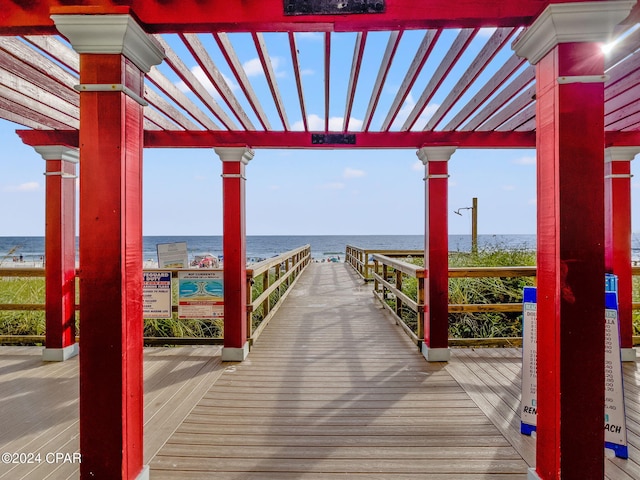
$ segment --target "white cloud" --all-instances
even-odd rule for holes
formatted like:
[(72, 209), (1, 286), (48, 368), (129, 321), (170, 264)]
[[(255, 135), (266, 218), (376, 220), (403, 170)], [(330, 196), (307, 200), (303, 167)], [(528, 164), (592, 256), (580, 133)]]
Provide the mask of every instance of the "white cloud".
[(36, 191), (40, 189), (40, 184), (37, 182), (28, 182), (17, 185), (6, 186), (3, 190), (7, 192), (29, 192)]
[[(399, 111), (391, 127), (391, 130), (399, 130), (410, 115), (416, 104), (411, 93), (409, 93), (402, 107)], [(428, 104), (421, 113), (411, 129), (412, 131), (421, 130), (425, 127), (424, 126), (437, 110), (440, 105), (438, 104)]]
[(518, 165), (535, 165), (536, 163), (536, 157), (534, 156), (524, 156), (518, 158), (512, 161), (514, 162), (511, 163)]
[[(203, 69), (199, 66), (196, 66), (191, 69), (192, 73), (201, 84), (205, 87), (209, 94), (218, 100), (220, 97), (218, 91), (210, 81)], [(224, 80), (232, 91), (236, 91), (240, 88), (233, 80), (221, 73)], [(186, 85), (184, 81), (180, 81), (176, 83), (176, 87), (183, 92), (188, 92), (192, 90)]]
[(296, 38), (300, 39), (313, 40), (322, 40), (323, 38), (323, 34), (319, 32), (296, 32), (295, 34)]
[[(242, 64), (243, 68), (247, 76), (257, 76), (264, 75), (263, 68), (259, 58), (254, 58)], [(276, 77), (281, 78), (286, 76), (286, 72), (282, 71), (277, 70), (281, 65), (282, 58), (278, 57), (270, 57), (272, 67)]]
[[(325, 127), (325, 119), (315, 114), (311, 114), (307, 116), (307, 123), (310, 131), (324, 131)], [(331, 117), (329, 120), (329, 131), (342, 131), (343, 127), (344, 117)], [(360, 131), (364, 121), (351, 117), (349, 121), (348, 130), (353, 131)], [(295, 131), (304, 131), (304, 126), (303, 121), (299, 120), (292, 124), (291, 129)]]
[(425, 167), (421, 160), (417, 160), (412, 164), (411, 169), (414, 171), (424, 172)]
[(331, 182), (319, 186), (320, 189), (327, 190), (340, 190), (345, 188), (346, 186), (344, 183), (340, 182)]
[(302, 69), (304, 70), (300, 70), (300, 75), (304, 76), (308, 76), (315, 75), (315, 71), (312, 69)]
[(496, 28), (494, 27), (488, 27), (486, 28), (481, 28), (478, 33), (478, 36), (481, 37), (490, 37), (496, 30)]
[(346, 179), (354, 178), (358, 178), (362, 177), (366, 175), (365, 171), (348, 167), (344, 169), (343, 176)]

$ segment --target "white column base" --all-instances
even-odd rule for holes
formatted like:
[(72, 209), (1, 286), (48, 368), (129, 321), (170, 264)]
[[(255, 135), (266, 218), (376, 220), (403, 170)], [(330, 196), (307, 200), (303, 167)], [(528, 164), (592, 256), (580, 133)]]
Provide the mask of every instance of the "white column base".
[(535, 467), (532, 467), (528, 469), (528, 473), (527, 480), (541, 480), (540, 478), (537, 474), (535, 470)]
[(42, 360), (46, 362), (61, 362), (73, 357), (79, 354), (79, 346), (78, 342), (63, 348), (44, 348), (43, 353)]
[(141, 472), (136, 478), (136, 480), (149, 480), (150, 476), (150, 469), (148, 465), (143, 465), (142, 471)]
[(237, 348), (223, 347), (222, 352), (222, 361), (235, 362), (240, 362), (247, 358), (249, 351), (249, 345), (247, 341), (242, 348)]
[(430, 362), (448, 362), (450, 359), (450, 348), (428, 348), (424, 342), (422, 345), (422, 353), (426, 360)]
[(624, 362), (636, 362), (637, 360), (636, 349), (634, 348), (621, 348), (621, 360)]

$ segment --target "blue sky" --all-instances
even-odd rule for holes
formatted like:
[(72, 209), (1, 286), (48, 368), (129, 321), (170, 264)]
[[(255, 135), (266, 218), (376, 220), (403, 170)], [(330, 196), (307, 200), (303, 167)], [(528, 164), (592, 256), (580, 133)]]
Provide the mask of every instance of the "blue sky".
[[(247, 234), (252, 235), (323, 234), (421, 234), (424, 230), (424, 169), (413, 150), (258, 150), (247, 168)], [(473, 197), (477, 197), (479, 205), (479, 234), (530, 234), (536, 231), (535, 150), (476, 150), (458, 149), (449, 163), (449, 228), (451, 234), (469, 234), (471, 230), (470, 210), (462, 210), (462, 216), (454, 215), (453, 210), (470, 206)], [(146, 149), (144, 161), (144, 234), (220, 235), (222, 231), (221, 163), (212, 149)], [(0, 177), (0, 235), (44, 235), (44, 161), (30, 147), (24, 146), (14, 132), (18, 126), (0, 119), (3, 171)], [(316, 61), (322, 58), (322, 34), (297, 34), (308, 119), (312, 130), (323, 129), (317, 122), (324, 117), (323, 66)], [(332, 36), (331, 85), (333, 94), (330, 109), (331, 125), (341, 130), (347, 84), (356, 34), (345, 33)], [(266, 34), (265, 39), (287, 110), (292, 130), (301, 129), (301, 116), (297, 96), (286, 94), (295, 90), (295, 80), (285, 34)], [(388, 33), (371, 33), (367, 43), (350, 126), (359, 131), (379, 65), (379, 58), (386, 45)], [(230, 38), (275, 130), (281, 129), (273, 101), (269, 100), (268, 87), (250, 37), (245, 34), (232, 34)], [(372, 123), (373, 130), (382, 122), (424, 32), (407, 32), (403, 37)], [(238, 96), (255, 125), (259, 124), (228, 70), (221, 66), (220, 54), (212, 38), (208, 36), (207, 45), (231, 88)], [(419, 77), (392, 129), (398, 129), (429, 80), (428, 74)], [(479, 34), (454, 70), (463, 72), (492, 32), (488, 30)], [(443, 84), (416, 124), (420, 130), (446, 96), (447, 86)], [(437, 63), (453, 40), (456, 32), (446, 32), (440, 40), (430, 62)], [(179, 51), (187, 65), (196, 76), (202, 76), (193, 60)], [(180, 87), (180, 79), (162, 65), (160, 70)], [(634, 208), (634, 230), (640, 228), (640, 208)], [(497, 62), (512, 53), (508, 44), (497, 56)], [(465, 97), (472, 96), (477, 87), (473, 85)], [(480, 79), (493, 73), (487, 70)], [(444, 120), (456, 113), (455, 108)]]

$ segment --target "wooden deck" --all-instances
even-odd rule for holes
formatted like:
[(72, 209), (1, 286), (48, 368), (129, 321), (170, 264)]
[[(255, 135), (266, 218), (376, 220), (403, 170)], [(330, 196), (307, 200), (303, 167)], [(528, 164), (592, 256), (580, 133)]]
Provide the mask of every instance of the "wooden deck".
[[(311, 264), (243, 364), (220, 363), (217, 347), (192, 347), (145, 350), (145, 460), (150, 463), (152, 480), (164, 479), (305, 480), (364, 479), (370, 480), (465, 479), (526, 479), (527, 468), (535, 463), (535, 439), (519, 434), (520, 349), (453, 349), (452, 362), (429, 364), (383, 310), (374, 303), (369, 286), (363, 284), (345, 264)], [(61, 364), (42, 364), (39, 349), (28, 347), (0, 347), (0, 452), (78, 452), (77, 398), (77, 359)], [(607, 480), (639, 479), (640, 473), (640, 375), (636, 364), (625, 364), (624, 371), (630, 451), (630, 460), (606, 459)], [(77, 478), (77, 465), (0, 466), (0, 479), (56, 479)]]
[[(49, 457), (54, 463), (48, 463), (47, 454), (63, 453), (72, 455), (79, 451), (78, 394), (78, 357), (62, 363), (43, 363), (41, 359), (42, 348), (36, 347), (0, 347), (0, 453), (40, 454), (40, 460), (33, 458), (34, 463), (16, 464), (0, 463), (0, 479), (56, 480), (79, 477), (77, 463), (56, 462), (54, 457)], [(220, 347), (183, 347), (179, 348), (147, 348), (144, 355), (145, 395), (145, 461), (149, 461), (166, 441), (223, 370), (219, 353)]]

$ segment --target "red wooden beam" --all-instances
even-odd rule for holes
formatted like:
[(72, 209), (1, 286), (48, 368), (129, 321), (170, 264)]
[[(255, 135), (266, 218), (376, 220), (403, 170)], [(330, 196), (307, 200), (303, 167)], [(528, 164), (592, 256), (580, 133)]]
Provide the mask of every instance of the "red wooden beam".
[[(92, 5), (83, 8), (88, 12), (125, 12), (129, 9), (121, 5), (128, 5), (148, 31), (156, 33), (166, 32), (257, 31), (331, 31), (392, 30), (401, 28), (434, 28), (438, 27), (463, 28), (490, 26), (513, 26), (528, 25), (552, 0), (521, 0), (517, 1), (491, 0), (461, 0), (454, 2), (447, 0), (433, 0), (421, 3), (417, 10), (415, 0), (386, 0), (384, 13), (373, 14), (333, 15), (284, 15), (284, 0), (272, 0), (228, 2), (221, 8), (214, 8), (217, 2), (198, 0), (76, 0), (77, 5)], [(50, 17), (52, 7), (59, 13), (77, 13), (78, 7), (66, 7), (70, 2), (63, 0), (31, 0), (27, 2), (14, 1), (4, 1), (0, 10), (0, 33), (5, 34), (55, 34), (55, 29)], [(563, 0), (567, 3), (583, 0)]]
[[(454, 145), (463, 148), (535, 148), (535, 132), (369, 132), (355, 133), (356, 143), (348, 145), (330, 144), (312, 144), (312, 132), (259, 132), (197, 131), (146, 131), (144, 137), (144, 148), (208, 148), (224, 146), (244, 146), (249, 145), (253, 148), (370, 148), (419, 148), (426, 145)], [(25, 144), (33, 146), (40, 145), (64, 145), (72, 147), (78, 147), (78, 130), (17, 130), (16, 132)], [(640, 133), (635, 137), (640, 139)]]

